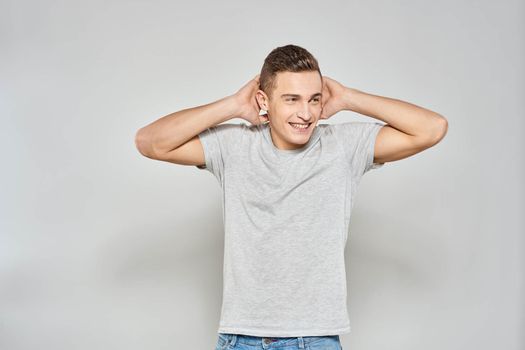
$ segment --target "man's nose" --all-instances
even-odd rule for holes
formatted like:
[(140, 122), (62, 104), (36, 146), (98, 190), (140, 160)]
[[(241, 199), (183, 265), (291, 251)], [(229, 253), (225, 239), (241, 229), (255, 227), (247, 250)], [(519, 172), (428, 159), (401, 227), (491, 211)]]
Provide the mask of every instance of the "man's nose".
[(310, 114), (308, 113), (297, 113), (297, 115), (299, 118), (305, 122), (309, 122), (311, 118)]
[(309, 121), (312, 117), (313, 114), (312, 113), (311, 108), (312, 107), (307, 104), (297, 111), (297, 116), (306, 121)]

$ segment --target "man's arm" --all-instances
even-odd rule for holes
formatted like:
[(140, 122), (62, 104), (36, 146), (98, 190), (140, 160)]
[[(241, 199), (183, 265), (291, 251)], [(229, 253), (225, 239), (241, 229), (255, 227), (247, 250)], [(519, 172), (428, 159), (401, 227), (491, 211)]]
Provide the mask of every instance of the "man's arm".
[(389, 162), (405, 158), (420, 152), (438, 143), (445, 135), (448, 129), (448, 121), (441, 115), (429, 110), (401, 100), (369, 94), (352, 88), (346, 88), (343, 97), (344, 105), (343, 109), (352, 111), (381, 120), (387, 123), (380, 130), (376, 138), (374, 156), (374, 163), (380, 163)]
[(135, 144), (140, 153), (149, 158), (166, 161), (178, 164), (205, 166), (204, 151), (198, 135), (205, 130), (230, 119), (238, 117), (246, 120), (253, 124), (259, 124), (269, 119), (267, 115), (259, 115), (260, 109), (255, 96), (259, 86), (259, 74), (258, 74), (234, 94), (208, 104), (182, 110), (165, 116), (138, 130), (135, 137)]
[[(200, 143), (197, 136), (201, 132), (206, 129), (235, 117), (237, 105), (232, 95), (220, 99), (214, 102), (199, 106), (185, 109), (172, 113), (161, 118), (138, 130), (135, 139), (136, 146), (140, 153), (145, 156), (152, 159), (165, 160), (167, 156), (171, 162), (189, 165), (200, 165), (204, 164), (204, 154)], [(177, 149), (181, 150), (178, 154), (172, 153)]]

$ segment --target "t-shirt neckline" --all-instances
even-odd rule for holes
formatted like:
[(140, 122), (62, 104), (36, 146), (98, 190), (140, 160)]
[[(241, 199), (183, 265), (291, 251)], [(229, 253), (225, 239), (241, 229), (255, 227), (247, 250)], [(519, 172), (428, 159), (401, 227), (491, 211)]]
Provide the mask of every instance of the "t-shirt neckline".
[(269, 122), (262, 125), (265, 137), (270, 146), (276, 154), (287, 155), (292, 155), (300, 153), (306, 150), (314, 143), (319, 131), (319, 125), (316, 125), (308, 142), (301, 147), (296, 149), (286, 150), (280, 149), (275, 146), (272, 140), (270, 129), (270, 125)]

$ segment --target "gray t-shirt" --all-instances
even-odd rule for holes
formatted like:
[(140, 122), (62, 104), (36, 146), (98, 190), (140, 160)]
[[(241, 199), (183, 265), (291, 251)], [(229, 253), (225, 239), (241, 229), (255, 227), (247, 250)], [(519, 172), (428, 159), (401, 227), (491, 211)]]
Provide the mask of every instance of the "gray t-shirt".
[(223, 277), (223, 294), (219, 332), (266, 337), (286, 337), (336, 335), (351, 332), (347, 308), (347, 295), (344, 253), (352, 208), (357, 187), (363, 174), (369, 170), (381, 167), (384, 163), (373, 163), (375, 138), (383, 124), (376, 122), (347, 122), (338, 124), (318, 124), (307, 144), (297, 150), (280, 150), (272, 142), (269, 124), (254, 125), (240, 124), (218, 124), (203, 131), (199, 135), (205, 153), (205, 167), (197, 167), (210, 171), (220, 183), (222, 190), (224, 230), (225, 235)]

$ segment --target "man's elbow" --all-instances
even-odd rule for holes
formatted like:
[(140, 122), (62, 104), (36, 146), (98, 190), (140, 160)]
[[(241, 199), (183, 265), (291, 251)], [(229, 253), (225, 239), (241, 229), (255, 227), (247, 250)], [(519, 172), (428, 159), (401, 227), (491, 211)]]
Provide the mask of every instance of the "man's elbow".
[(448, 120), (444, 117), (440, 115), (439, 121), (440, 120), (439, 124), (440, 124), (439, 128), (439, 132), (437, 134), (437, 138), (436, 143), (440, 142), (445, 136), (447, 134), (448, 128)]
[(151, 144), (149, 138), (147, 138), (144, 134), (144, 133), (143, 129), (140, 129), (136, 132), (135, 137), (135, 146), (138, 151), (144, 156), (148, 158), (153, 158), (153, 156), (151, 152)]
[(432, 146), (440, 142), (445, 136), (448, 130), (448, 120), (444, 117), (440, 115), (438, 115), (431, 133), (429, 137), (428, 138), (428, 143)]

